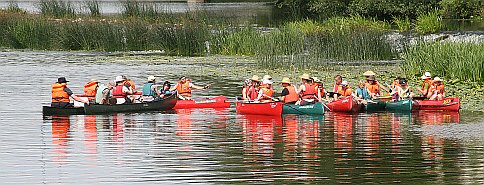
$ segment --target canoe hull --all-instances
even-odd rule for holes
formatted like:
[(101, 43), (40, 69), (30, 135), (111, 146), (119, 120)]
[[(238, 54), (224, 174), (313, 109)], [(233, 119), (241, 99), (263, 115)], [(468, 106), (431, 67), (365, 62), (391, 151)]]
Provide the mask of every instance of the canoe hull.
[(351, 113), (358, 112), (360, 109), (360, 104), (355, 100), (354, 100), (352, 96), (350, 96), (327, 104), (327, 106), (329, 109), (329, 111), (336, 112), (347, 112)]
[(111, 113), (130, 112), (139, 112), (156, 111), (160, 111), (171, 110), (176, 105), (177, 101), (176, 94), (174, 94), (162, 100), (158, 101), (143, 103), (127, 104), (107, 105), (95, 104), (85, 105), (84, 109), (86, 114), (92, 115), (93, 114), (107, 114)]
[(375, 112), (384, 111), (386, 106), (386, 103), (384, 101), (376, 100), (378, 101), (374, 101), (371, 103), (365, 104), (367, 105), (362, 104), (362, 110), (366, 111), (367, 112)]
[(319, 115), (323, 115), (324, 113), (324, 107), (322, 103), (320, 102), (316, 102), (318, 103), (308, 105), (304, 105), (286, 104), (283, 105), (283, 114), (306, 114)]
[(412, 110), (412, 101), (411, 99), (408, 99), (404, 100), (396, 101), (394, 102), (390, 101), (386, 103), (386, 110), (392, 111), (407, 112), (411, 112)]
[(459, 98), (455, 97), (451, 98), (446, 98), (442, 100), (415, 100), (414, 105), (414, 109), (419, 110), (428, 110), (455, 111), (459, 111), (460, 107), (460, 102)]
[(229, 100), (224, 96), (217, 96), (219, 97), (210, 98), (199, 100), (178, 100), (174, 108), (172, 109), (183, 109), (202, 108), (229, 108), (231, 103), (227, 101)]
[(277, 116), (281, 116), (282, 114), (283, 106), (282, 102), (278, 102), (258, 103), (248, 103), (237, 101), (236, 104), (236, 109), (237, 113), (241, 114), (254, 115), (258, 115)]
[(44, 116), (61, 115), (81, 115), (85, 114), (84, 108), (82, 107), (78, 107), (60, 108), (48, 106), (43, 106), (43, 111), (42, 111)]

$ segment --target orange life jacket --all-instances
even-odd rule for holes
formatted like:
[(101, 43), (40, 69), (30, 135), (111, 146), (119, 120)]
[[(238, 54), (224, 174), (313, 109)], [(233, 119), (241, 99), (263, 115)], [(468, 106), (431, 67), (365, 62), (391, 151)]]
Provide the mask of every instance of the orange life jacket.
[(442, 84), (438, 86), (433, 85), (429, 88), (429, 92), (432, 93), (436, 90), (438, 90), (438, 94), (442, 95), (445, 91), (444, 86), (444, 84)]
[(429, 92), (431, 85), (432, 87), (432, 80), (428, 79), (424, 79), (426, 80), (422, 83), (422, 91), (425, 87), (427, 83), (429, 86), (429, 88), (426, 95), (425, 93), (424, 96), (427, 96), (430, 91)]
[(367, 83), (369, 82), (365, 83), (365, 85), (367, 88), (369, 93), (375, 94), (378, 95), (380, 94), (380, 87), (378, 82), (374, 81), (374, 83), (373, 84)]
[(274, 90), (271, 88), (269, 88), (265, 86), (264, 86), (260, 89), (263, 90), (264, 97), (263, 95), (261, 98), (261, 100), (272, 100), (271, 96), (272, 97), (274, 93)]
[(125, 85), (117, 85), (113, 90), (113, 94), (112, 94), (114, 98), (126, 98), (127, 96), (128, 95), (124, 92), (122, 90), (124, 86)]
[(176, 89), (180, 95), (188, 97), (191, 97), (192, 96), (191, 89), (189, 86), (190, 85), (190, 81), (188, 79), (186, 82), (182, 84), (180, 83), (177, 84), (177, 88)]
[(91, 81), (87, 83), (84, 86), (84, 92), (85, 96), (87, 96), (91, 101), (91, 99), (95, 99), (97, 88), (98, 86), (98, 82), (95, 82)]
[(248, 94), (250, 100), (254, 100), (257, 99), (258, 95), (257, 88), (253, 86), (252, 85), (249, 89)]
[(284, 97), (284, 103), (290, 103), (295, 102), (299, 100), (299, 97), (296, 91), (296, 87), (292, 85), (287, 86), (286, 88), (289, 92), (289, 94)]
[(338, 93), (342, 96), (347, 97), (345, 96), (350, 96), (352, 94), (352, 90), (350, 86), (347, 86), (346, 89), (344, 89), (341, 87), (338, 89)]
[(334, 84), (333, 88), (333, 92), (335, 93), (339, 92), (338, 91), (341, 87), (341, 85)]
[(324, 87), (316, 86), (315, 89), (318, 94), (318, 91), (321, 95), (321, 97), (324, 97), (325, 95), (325, 88)]
[(305, 90), (306, 91), (301, 92), (301, 97), (304, 99), (314, 99), (317, 92), (316, 89), (316, 85), (314, 84), (304, 84)]
[(55, 83), (53, 84), (52, 85), (52, 102), (70, 102), (68, 93), (63, 90), (65, 89), (67, 84), (65, 83)]
[(129, 85), (133, 90), (137, 88), (135, 88), (135, 83), (131, 80), (127, 80), (123, 83), (125, 84), (129, 84)]

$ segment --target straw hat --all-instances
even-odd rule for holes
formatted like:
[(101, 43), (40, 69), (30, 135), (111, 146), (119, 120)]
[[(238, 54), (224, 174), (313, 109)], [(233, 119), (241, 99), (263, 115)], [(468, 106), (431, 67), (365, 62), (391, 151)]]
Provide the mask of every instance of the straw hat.
[(123, 77), (121, 76), (117, 76), (115, 80), (116, 82), (120, 82), (124, 81)]
[(93, 78), (89, 81), (94, 82), (99, 82), (97, 79)]
[(281, 82), (282, 83), (291, 84), (290, 79), (286, 77), (284, 77)]
[(372, 71), (365, 71), (367, 72), (363, 73), (363, 76), (375, 76), (376, 74)]
[(272, 81), (271, 81), (267, 79), (265, 79), (264, 81), (263, 79), (263, 84), (270, 84), (268, 85), (272, 84)]
[(442, 82), (442, 79), (438, 77), (435, 77), (433, 81), (435, 82), (440, 81), (438, 82)]
[(425, 72), (421, 78), (425, 80), (426, 79), (432, 78), (431, 77), (431, 76), (430, 72)]
[(341, 85), (343, 86), (347, 86), (348, 84), (348, 82), (346, 80), (342, 82)]
[(152, 75), (150, 76), (148, 76), (148, 81), (152, 81), (156, 80), (156, 77)]
[(263, 79), (272, 80), (272, 77), (269, 75), (265, 75), (264, 74)]
[(320, 79), (316, 77), (312, 77), (312, 80), (313, 78), (314, 82), (319, 83), (322, 81)]
[(311, 76), (310, 78), (309, 74), (305, 73), (299, 78), (303, 79), (310, 80)]
[(257, 75), (253, 75), (251, 79), (252, 81), (256, 81), (259, 82), (260, 80), (258, 76)]

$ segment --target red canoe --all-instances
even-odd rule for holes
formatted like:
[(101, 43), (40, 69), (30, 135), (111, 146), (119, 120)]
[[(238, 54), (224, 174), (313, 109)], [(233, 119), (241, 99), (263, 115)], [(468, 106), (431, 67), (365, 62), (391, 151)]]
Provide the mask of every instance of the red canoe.
[(433, 110), (452, 111), (459, 111), (460, 107), (460, 102), (459, 98), (455, 97), (451, 97), (453, 98), (446, 98), (442, 100), (415, 100), (413, 104), (413, 109), (420, 110)]
[(360, 104), (355, 100), (354, 100), (352, 96), (328, 103), (327, 106), (330, 109), (327, 111), (338, 112), (358, 112), (360, 109)]
[(201, 108), (229, 108), (231, 103), (227, 101), (229, 100), (224, 96), (218, 96), (216, 97), (203, 99), (193, 100), (178, 100), (177, 103), (173, 109), (182, 109)]
[(236, 104), (236, 109), (237, 113), (241, 114), (258, 115), (279, 116), (283, 115), (282, 114), (283, 106), (282, 102), (269, 102), (265, 103), (257, 102), (259, 103), (249, 102), (245, 102), (237, 101)]

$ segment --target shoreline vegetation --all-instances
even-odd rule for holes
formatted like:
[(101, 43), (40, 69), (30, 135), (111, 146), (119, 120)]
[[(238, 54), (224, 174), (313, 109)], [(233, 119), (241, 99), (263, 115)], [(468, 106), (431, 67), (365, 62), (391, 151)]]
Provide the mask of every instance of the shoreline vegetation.
[[(289, 20), (275, 28), (262, 28), (246, 23), (240, 23), (235, 20), (200, 10), (195, 10), (182, 13), (172, 13), (161, 10), (156, 4), (143, 2), (120, 0), (121, 15), (102, 16), (98, 0), (88, 0), (82, 8), (88, 10), (87, 14), (76, 13), (76, 8), (69, 1), (59, 0), (41, 0), (39, 4), (40, 14), (31, 14), (21, 9), (13, 2), (6, 8), (0, 11), (0, 47), (18, 49), (51, 50), (74, 51), (78, 50), (93, 51), (142, 51), (153, 50), (162, 51), (163, 55), (182, 56), (203, 56), (214, 55), (237, 56), (249, 56), (254, 58), (261, 67), (272, 69), (280, 68), (293, 69), (315, 69), (328, 68), (339, 61), (358, 63), (383, 60), (403, 60), (399, 66), (399, 76), (405, 76), (413, 81), (419, 81), (418, 76), (428, 70), (435, 76), (442, 77), (450, 85), (449, 89), (456, 88), (451, 94), (465, 98), (473, 95), (483, 97), (484, 85), (484, 43), (470, 42), (449, 42), (442, 38), (431, 41), (399, 41), (402, 48), (396, 48), (388, 38), (389, 33), (398, 32), (403, 35), (419, 38), (424, 35), (439, 32), (442, 27), (442, 19), (454, 15), (451, 11), (462, 11), (449, 1), (436, 3), (414, 8), (423, 10), (404, 13), (382, 14), (383, 10), (369, 10), (372, 0), (365, 2), (356, 0), (350, 1), (335, 1), (343, 4), (330, 8), (339, 8), (344, 13), (335, 15), (315, 15), (316, 9), (302, 9), (311, 7), (303, 6), (296, 9), (279, 0), (277, 4), (284, 9), (288, 9), (292, 12), (310, 16), (299, 16), (299, 19)], [(484, 8), (479, 10), (468, 8), (466, 12), (459, 12), (460, 17), (450, 18), (468, 18), (479, 19), (484, 17)], [(354, 10), (356, 5), (362, 9)]]

